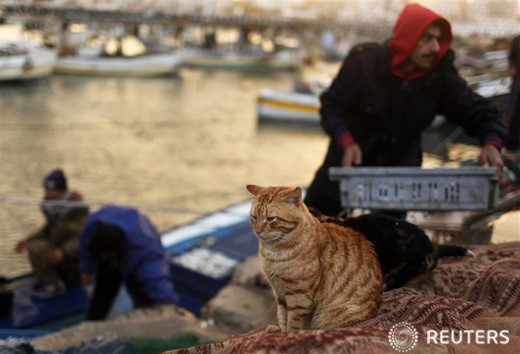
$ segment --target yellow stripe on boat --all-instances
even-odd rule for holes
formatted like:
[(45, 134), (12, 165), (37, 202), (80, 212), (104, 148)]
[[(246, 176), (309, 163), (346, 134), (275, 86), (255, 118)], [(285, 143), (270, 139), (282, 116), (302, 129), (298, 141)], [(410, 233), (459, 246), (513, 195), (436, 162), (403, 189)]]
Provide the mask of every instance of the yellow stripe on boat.
[(266, 105), (282, 109), (294, 110), (313, 113), (318, 113), (320, 107), (316, 106), (304, 105), (302, 104), (286, 102), (282, 102), (277, 100), (268, 99), (264, 98), (258, 98), (257, 100), (259, 105)]

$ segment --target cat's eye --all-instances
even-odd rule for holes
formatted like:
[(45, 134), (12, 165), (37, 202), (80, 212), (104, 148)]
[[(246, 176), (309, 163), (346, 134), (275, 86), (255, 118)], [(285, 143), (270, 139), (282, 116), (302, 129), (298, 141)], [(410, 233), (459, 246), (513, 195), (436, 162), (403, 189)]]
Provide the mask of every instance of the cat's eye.
[(273, 216), (270, 217), (266, 217), (266, 220), (269, 222), (271, 222), (275, 220), (277, 218)]

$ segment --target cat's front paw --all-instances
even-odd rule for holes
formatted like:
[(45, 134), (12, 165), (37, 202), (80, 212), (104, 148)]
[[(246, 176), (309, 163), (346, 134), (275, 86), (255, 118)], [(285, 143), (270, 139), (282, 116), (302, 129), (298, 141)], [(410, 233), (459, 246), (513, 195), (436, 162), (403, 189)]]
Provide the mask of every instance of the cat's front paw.
[(283, 331), (281, 327), (277, 324), (269, 324), (265, 329), (265, 330), (267, 334), (279, 332)]

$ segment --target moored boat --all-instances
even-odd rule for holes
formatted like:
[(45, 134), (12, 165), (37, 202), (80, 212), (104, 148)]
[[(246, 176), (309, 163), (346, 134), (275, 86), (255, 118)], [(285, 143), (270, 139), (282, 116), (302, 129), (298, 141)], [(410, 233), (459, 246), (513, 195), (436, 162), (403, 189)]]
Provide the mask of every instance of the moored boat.
[(186, 61), (186, 66), (210, 70), (220, 69), (225, 70), (262, 71), (295, 69), (303, 63), (304, 57), (304, 52), (297, 49), (284, 49), (272, 52), (267, 52), (260, 50), (243, 50), (233, 49), (229, 50), (221, 48), (215, 49), (191, 49), (189, 57)]
[(186, 66), (210, 70), (215, 69), (242, 70), (253, 70), (265, 68), (267, 65), (270, 57), (261, 51), (244, 51), (234, 50), (212, 49), (190, 49), (191, 55), (186, 61)]
[(53, 49), (38, 46), (28, 42), (16, 41), (18, 42), (4, 42), (0, 44), (0, 81), (21, 80), (35, 79), (45, 77), (52, 73), (57, 56), (57, 52)]
[(261, 89), (257, 97), (257, 114), (260, 120), (264, 120), (288, 122), (301, 122), (317, 124), (319, 121), (319, 98), (316, 94), (274, 90), (268, 89)]
[(89, 55), (64, 56), (57, 59), (54, 68), (54, 72), (61, 74), (104, 76), (154, 76), (172, 74), (186, 60), (186, 53), (182, 50), (169, 53), (148, 54), (132, 57), (88, 56)]

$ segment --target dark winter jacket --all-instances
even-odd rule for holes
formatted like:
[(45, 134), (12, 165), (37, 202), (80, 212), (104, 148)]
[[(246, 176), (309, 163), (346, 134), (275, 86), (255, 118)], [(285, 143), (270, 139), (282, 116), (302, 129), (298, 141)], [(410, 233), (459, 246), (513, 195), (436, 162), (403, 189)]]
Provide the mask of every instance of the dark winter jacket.
[[(90, 216), (84, 229), (80, 236), (80, 272), (92, 274), (96, 272), (97, 260), (90, 251), (90, 240), (99, 224), (107, 224), (116, 226), (124, 232), (128, 246), (125, 253), (123, 274), (127, 289), (137, 307), (142, 304), (138, 294), (145, 292), (147, 297), (146, 301), (151, 300), (157, 303), (177, 303), (178, 299), (173, 290), (159, 233), (149, 220), (135, 209), (116, 206), (105, 206)], [(126, 282), (130, 276), (137, 282)], [(139, 288), (132, 289), (133, 285)]]
[(450, 49), (435, 68), (418, 79), (406, 80), (397, 77), (391, 73), (391, 59), (387, 42), (380, 45), (374, 43), (362, 44), (353, 48), (344, 62), (342, 68), (328, 90), (321, 95), (321, 123), (324, 130), (333, 139), (329, 149), (330, 160), (325, 163), (329, 166), (340, 166), (343, 153), (340, 145), (342, 133), (351, 132), (355, 140), (360, 146), (363, 153), (363, 164), (367, 166), (419, 166), (421, 162), (421, 133), (431, 124), (436, 114), (442, 114), (453, 123), (462, 127), (470, 135), (479, 138), (482, 143), (489, 138), (502, 140), (506, 134), (497, 108), (483, 97), (472, 91), (458, 74), (453, 65), (454, 53)]

